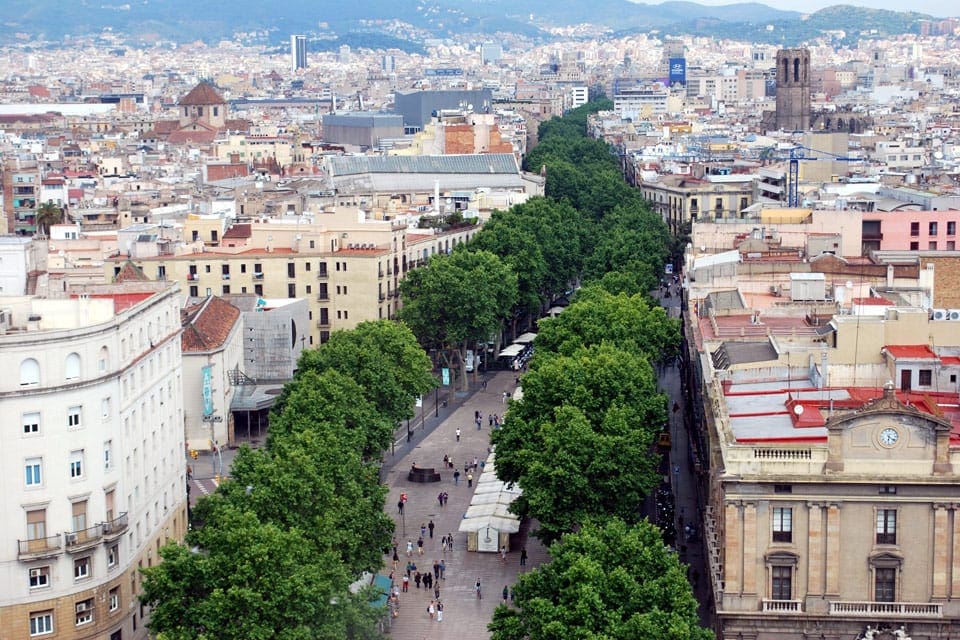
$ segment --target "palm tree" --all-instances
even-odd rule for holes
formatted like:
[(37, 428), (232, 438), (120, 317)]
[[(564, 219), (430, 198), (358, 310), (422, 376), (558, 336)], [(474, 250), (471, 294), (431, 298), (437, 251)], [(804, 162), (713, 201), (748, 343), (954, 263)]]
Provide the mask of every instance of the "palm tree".
[(63, 209), (52, 202), (53, 201), (49, 201), (40, 205), (37, 210), (36, 217), (36, 225), (37, 233), (44, 236), (48, 236), (50, 227), (55, 224), (59, 224), (63, 219)]

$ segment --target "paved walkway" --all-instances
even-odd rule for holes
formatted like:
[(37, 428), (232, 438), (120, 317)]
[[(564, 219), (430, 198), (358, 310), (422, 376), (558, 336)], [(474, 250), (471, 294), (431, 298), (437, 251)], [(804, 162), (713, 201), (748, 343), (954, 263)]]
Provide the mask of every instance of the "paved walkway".
[[(503, 415), (507, 407), (502, 403), (503, 391), (512, 393), (515, 387), (515, 374), (511, 372), (486, 373), (487, 386), (447, 406), (448, 415), (431, 429), (429, 419), (424, 437), (415, 437), (412, 443), (398, 443), (393, 457), (396, 461), (386, 473), (384, 480), (390, 488), (386, 507), (395, 519), (400, 561), (396, 576), (398, 585), (407, 561), (405, 546), (408, 539), (416, 546), (421, 524), (435, 523), (434, 537), (425, 536), (424, 555), (412, 557), (420, 571), (430, 570), (435, 560), (443, 559), (446, 565), (445, 580), (440, 582), (440, 597), (444, 605), (443, 622), (430, 619), (427, 608), (434, 596), (433, 590), (416, 589), (411, 579), (409, 592), (400, 594), (401, 612), (392, 621), (391, 636), (398, 640), (489, 639), (487, 628), (505, 585), (512, 586), (519, 571), (528, 570), (548, 560), (547, 550), (523, 529), (517, 545), (502, 563), (498, 554), (466, 552), (466, 535), (456, 531), (473, 495), (473, 488), (468, 488), (463, 472), (463, 464), (485, 459), (489, 442), (488, 415), (495, 414)], [(422, 467), (435, 467), (441, 474), (442, 482), (421, 484), (407, 481), (407, 473), (413, 464)], [(451, 456), (461, 475), (459, 485), (454, 485), (453, 469), (443, 469), (443, 455)], [(453, 552), (442, 553), (440, 537), (451, 532), (455, 541)], [(525, 543), (529, 555), (526, 567), (519, 567), (519, 545)], [(407, 493), (408, 500), (401, 518), (396, 506), (401, 493)], [(446, 506), (441, 508), (436, 496), (444, 490), (450, 495)], [(477, 579), (481, 580), (483, 599), (477, 601), (474, 588)], [(482, 427), (479, 431), (474, 422), (475, 410), (482, 413)], [(389, 553), (385, 558), (384, 576), (390, 573), (391, 560)], [(457, 426), (461, 429), (460, 442), (455, 435)]]

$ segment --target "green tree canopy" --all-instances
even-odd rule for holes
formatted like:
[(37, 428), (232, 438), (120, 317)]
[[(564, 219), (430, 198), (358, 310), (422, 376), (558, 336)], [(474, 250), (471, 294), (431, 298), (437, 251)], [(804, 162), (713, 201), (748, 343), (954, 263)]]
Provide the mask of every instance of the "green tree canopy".
[(569, 638), (588, 640), (634, 640), (638, 638), (656, 638), (660, 640), (707, 640), (713, 637), (711, 632), (698, 625), (697, 604), (678, 558), (663, 543), (658, 528), (644, 521), (631, 526), (616, 518), (599, 523), (588, 523), (579, 532), (566, 535), (550, 548), (551, 562), (520, 576), (514, 590), (514, 607), (499, 606), (489, 627), (493, 640), (558, 640)]
[(606, 341), (624, 350), (640, 352), (653, 362), (675, 356), (680, 343), (680, 326), (678, 320), (668, 318), (664, 307), (651, 305), (646, 294), (629, 296), (625, 294), (614, 295), (597, 285), (580, 288), (575, 301), (560, 316), (540, 322), (536, 345), (538, 350), (569, 355), (580, 347), (595, 345)]
[[(432, 364), (409, 329), (402, 324), (386, 320), (362, 322), (354, 330), (333, 332), (329, 341), (316, 349), (302, 352), (298, 365), (298, 373), (312, 370), (318, 373), (334, 370), (352, 379), (362, 388), (367, 399), (385, 419), (394, 424), (413, 415), (414, 399), (433, 388), (435, 381), (431, 374)], [(276, 405), (280, 411), (284, 408), (289, 393), (285, 388)]]
[(62, 223), (63, 219), (63, 209), (51, 201), (49, 201), (39, 205), (36, 212), (36, 228), (38, 233), (48, 237), (51, 225)]

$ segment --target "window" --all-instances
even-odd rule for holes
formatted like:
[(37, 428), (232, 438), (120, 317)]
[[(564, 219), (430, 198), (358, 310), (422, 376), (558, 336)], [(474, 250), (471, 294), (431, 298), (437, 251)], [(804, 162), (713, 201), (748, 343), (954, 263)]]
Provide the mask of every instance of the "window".
[(100, 350), (99, 354), (98, 363), (98, 368), (101, 373), (106, 372), (109, 364), (109, 353), (107, 347), (103, 346)]
[(73, 406), (68, 409), (67, 414), (67, 428), (76, 428), (81, 426), (81, 406)]
[(103, 455), (104, 463), (104, 470), (108, 472), (111, 468), (112, 462), (112, 441), (109, 440), (104, 443)]
[(53, 633), (53, 611), (45, 611), (43, 612), (30, 613), (30, 636), (37, 636)]
[(287, 273), (289, 278), (294, 278), (295, 276), (295, 263), (291, 262), (287, 264)]
[(70, 467), (70, 477), (75, 479), (77, 478), (81, 478), (83, 474), (83, 450), (79, 450), (71, 452), (69, 465)]
[(775, 600), (792, 600), (792, 567), (788, 566), (771, 566), (771, 573), (772, 580), (771, 589), (771, 598)]
[(68, 380), (76, 379), (80, 377), (80, 356), (76, 353), (71, 353), (66, 357), (65, 364), (65, 379)]
[(895, 602), (896, 580), (896, 568), (875, 568), (875, 589), (874, 600), (878, 602)]
[(33, 568), (29, 570), (29, 585), (30, 589), (37, 589), (49, 586), (49, 581), (50, 569), (48, 565), (43, 567)]
[(226, 295), (230, 294), (231, 290), (230, 289), (230, 285), (222, 285), (222, 295)]
[(20, 385), (23, 386), (35, 385), (39, 384), (40, 378), (40, 371), (38, 361), (32, 358), (23, 360), (20, 366)]
[(45, 509), (39, 509), (28, 511), (26, 515), (27, 519), (27, 534), (28, 540), (42, 540), (46, 538), (45, 525)]
[(304, 265), (305, 271), (310, 272), (311, 270), (311, 264), (310, 262), (306, 262)]
[(35, 434), (39, 432), (40, 416), (39, 412), (24, 413), (22, 417), (23, 433), (26, 434)]
[(71, 523), (73, 532), (83, 532), (87, 527), (87, 522), (86, 518), (87, 514), (87, 500), (82, 500), (77, 502), (72, 503), (72, 519)]
[(938, 224), (935, 220), (928, 223), (928, 235), (932, 236), (936, 236), (938, 232)]
[(87, 624), (93, 621), (93, 615), (94, 603), (93, 599), (88, 599), (86, 600), (80, 601), (75, 604), (76, 618), (76, 626), (79, 626)]
[(792, 542), (792, 508), (776, 507), (773, 510), (773, 542)]
[(932, 370), (928, 369), (920, 369), (918, 373), (918, 384), (921, 386), (930, 386), (932, 383)]
[(102, 419), (105, 421), (109, 420), (111, 416), (111, 399), (108, 397), (102, 399), (101, 404), (101, 411)]
[(295, 298), (296, 296), (296, 284), (294, 283), (289, 283), (288, 286), (288, 298)]
[(120, 592), (119, 587), (115, 587), (109, 590), (109, 611), (113, 612), (118, 610), (120, 605)]
[(877, 511), (876, 534), (876, 544), (896, 544), (896, 519), (897, 513), (895, 509), (880, 509)]
[(198, 297), (199, 295), (199, 290), (198, 286), (192, 284), (189, 288), (189, 296), (192, 297)]
[(956, 234), (956, 222), (954, 221), (948, 221), (947, 224), (947, 235), (952, 236)]
[(928, 250), (932, 250), (933, 251), (937, 250), (937, 242), (935, 241), (932, 241), (928, 242)]
[(910, 242), (910, 250), (912, 251), (919, 250), (919, 242)]
[(119, 544), (115, 544), (108, 547), (107, 552), (107, 566), (112, 568), (118, 563), (119, 557)]
[(90, 577), (91, 573), (91, 565), (90, 556), (74, 559), (74, 574), (75, 580), (81, 580)]
[(321, 282), (323, 283), (319, 283), (318, 298), (320, 300), (328, 300), (329, 298), (328, 284), (325, 282)]
[(312, 290), (312, 286), (310, 285), (306, 285), (305, 289), (305, 293), (308, 295), (311, 294)]
[(910, 234), (913, 238), (919, 236), (919, 232), (920, 224), (919, 222), (910, 222)]
[(257, 285), (254, 285), (254, 293), (259, 296), (263, 296), (263, 286), (259, 284), (255, 284)]
[(42, 471), (41, 473), (42, 461), (40, 458), (26, 459), (25, 466), (25, 482), (26, 486), (40, 486), (42, 482)]
[(780, 494), (788, 494), (792, 493), (792, 485), (786, 484), (774, 484), (774, 492)]

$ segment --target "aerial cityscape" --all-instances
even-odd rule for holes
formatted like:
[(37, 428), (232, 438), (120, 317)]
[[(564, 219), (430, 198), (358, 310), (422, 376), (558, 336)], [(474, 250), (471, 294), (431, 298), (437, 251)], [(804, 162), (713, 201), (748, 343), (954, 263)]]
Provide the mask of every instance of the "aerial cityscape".
[(0, 11), (0, 365), (18, 374), (1, 384), (0, 639), (442, 639), (665, 638), (680, 640), (956, 640), (960, 626), (960, 10), (939, 0), (909, 6), (876, 0), (849, 5), (540, 0), (236, 3), (142, 2), (93, 5), (35, 0)]

